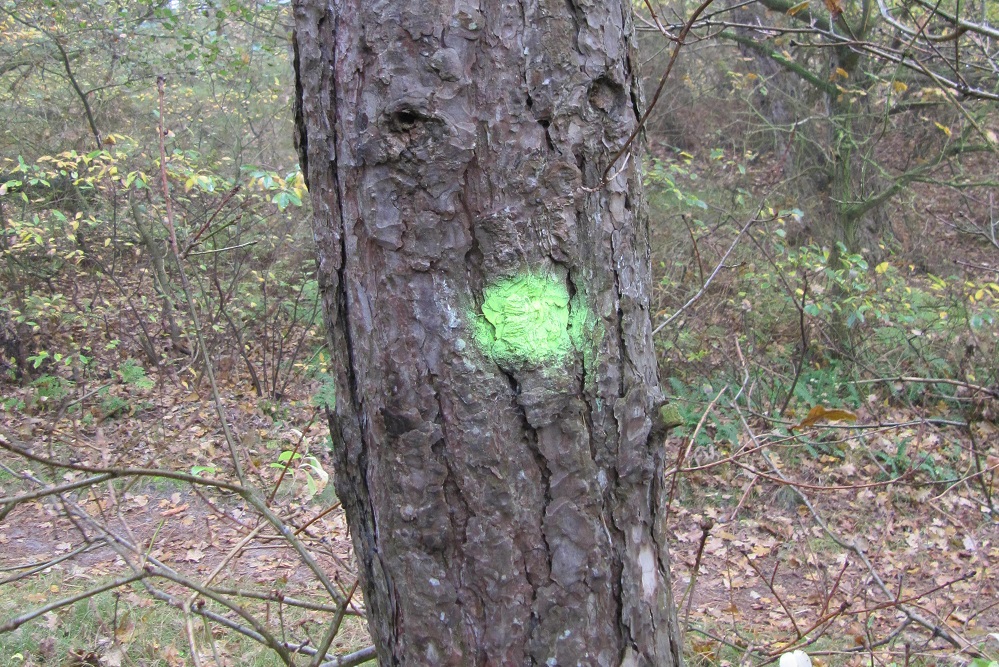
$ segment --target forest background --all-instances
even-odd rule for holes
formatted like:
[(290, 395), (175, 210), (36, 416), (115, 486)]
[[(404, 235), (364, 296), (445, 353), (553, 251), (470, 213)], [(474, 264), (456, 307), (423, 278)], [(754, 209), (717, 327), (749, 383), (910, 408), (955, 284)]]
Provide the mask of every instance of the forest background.
[[(672, 428), (665, 439), (675, 591), (690, 664), (763, 664), (799, 647), (823, 664), (993, 664), (999, 653), (999, 543), (996, 502), (999, 393), (999, 236), (997, 136), (999, 129), (999, 6), (986, 0), (829, 0), (689, 3), (638, 4), (637, 60), (646, 79), (645, 164), (655, 279), (653, 322)], [(3, 664), (288, 664), (305, 656), (317, 664), (357, 665), (371, 658), (345, 525), (329, 480), (329, 438), (322, 411), (336, 400), (329, 378), (313, 259), (309, 203), (292, 140), (294, 95), (290, 7), (283, 3), (21, 0), (0, 6), (0, 411), (0, 657)]]

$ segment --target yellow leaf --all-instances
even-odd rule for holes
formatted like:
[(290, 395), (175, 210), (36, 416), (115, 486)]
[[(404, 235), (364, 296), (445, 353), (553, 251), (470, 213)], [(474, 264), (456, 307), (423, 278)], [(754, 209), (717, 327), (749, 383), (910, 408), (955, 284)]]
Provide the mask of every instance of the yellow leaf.
[(807, 415), (795, 428), (804, 428), (815, 424), (823, 417), (826, 411), (824, 407), (820, 405), (817, 405), (812, 408)]
[(853, 422), (857, 421), (857, 415), (850, 411), (839, 409), (834, 409), (832, 410), (827, 410), (824, 415), (824, 419), (831, 421), (844, 421)]
[(904, 93), (908, 87), (904, 82), (898, 81), (894, 81), (892, 85), (894, 92), (898, 94)]
[(794, 6), (787, 10), (786, 14), (790, 16), (795, 16), (795, 15), (808, 7), (809, 2), (810, 1), (806, 0)]
[(953, 134), (950, 128), (938, 122), (935, 122), (936, 127), (942, 131), (949, 137)]
[(885, 273), (890, 266), (888, 262), (882, 262), (876, 266), (875, 270), (877, 274), (881, 274)]
[(837, 66), (836, 70), (836, 74), (845, 79), (849, 77), (849, 73), (844, 69)]
[(810, 427), (823, 420), (830, 421), (846, 421), (855, 422), (857, 419), (857, 415), (849, 411), (838, 409), (828, 410), (821, 405), (816, 405), (811, 409), (806, 417), (798, 424), (791, 428), (792, 430), (801, 429)]

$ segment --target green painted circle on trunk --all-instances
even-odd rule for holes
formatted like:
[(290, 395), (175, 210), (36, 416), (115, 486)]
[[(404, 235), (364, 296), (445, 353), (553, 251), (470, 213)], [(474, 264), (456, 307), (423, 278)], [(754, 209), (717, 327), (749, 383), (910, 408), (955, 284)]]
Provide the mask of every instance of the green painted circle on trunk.
[(482, 349), (499, 361), (514, 363), (526, 362), (541, 363), (557, 361), (565, 357), (572, 348), (572, 341), (569, 334), (570, 312), (570, 296), (563, 280), (541, 273), (526, 273), (515, 277), (502, 279), (485, 287), (481, 317), (475, 317), (476, 327), (475, 338)]

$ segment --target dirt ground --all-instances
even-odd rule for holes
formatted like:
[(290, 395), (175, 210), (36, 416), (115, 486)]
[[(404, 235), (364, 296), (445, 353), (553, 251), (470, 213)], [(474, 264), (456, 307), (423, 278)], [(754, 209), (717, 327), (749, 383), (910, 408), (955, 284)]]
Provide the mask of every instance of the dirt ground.
[[(999, 654), (999, 572), (990, 566), (999, 558), (999, 526), (974, 477), (945, 485), (916, 470), (899, 472), (890, 484), (870, 449), (890, 448), (899, 437), (918, 442), (927, 461), (942, 458), (948, 447), (961, 446), (960, 434), (923, 425), (865, 431), (860, 423), (833, 453), (809, 458), (786, 444), (775, 446), (766, 460), (753, 451), (722, 464), (738, 451), (692, 449), (674, 488), (671, 509), (673, 583), (692, 664), (762, 663), (788, 649), (802, 647), (821, 664), (966, 664), (974, 656)], [(236, 496), (213, 490), (195, 494), (187, 486), (162, 481), (141, 481), (129, 487), (101, 485), (74, 497), (79, 506), (121, 537), (142, 546), (151, 558), (203, 582), (224, 562), (211, 581), (222, 588), (244, 588), (316, 600), (316, 578), (292, 549), (267, 528), (248, 544), (242, 540), (259, 524), (256, 513)], [(135, 464), (156, 460), (206, 464), (223, 459), (217, 431), (200, 415), (198, 402), (179, 400), (171, 406), (77, 431), (77, 461), (108, 463), (123, 453), (110, 443), (134, 442), (127, 457)], [(345, 592), (353, 583), (351, 549), (344, 517), (328, 488), (309, 499), (302, 473), (287, 476), (273, 504), (289, 526), (306, 526), (301, 535), (324, 568)], [(6, 573), (54, 559), (85, 546), (82, 532), (55, 500), (49, 498), (20, 504), (0, 524), (0, 565)], [(303, 434), (245, 405), (238, 428), (257, 454), (261, 479), (275, 482), (279, 470), (264, 463), (302, 438), (308, 451), (329, 464), (321, 445), (325, 426), (313, 423)], [(124, 562), (109, 546), (98, 544), (54, 566), (69, 580), (97, 581), (124, 573)], [(688, 449), (688, 434), (674, 433), (665, 444), (667, 461)], [(8, 475), (0, 483), (0, 493), (9, 497), (31, 486)], [(28, 435), (44, 421), (16, 423), (7, 415), (7, 432)], [(11, 471), (24, 472), (26, 465), (5, 452), (0, 459)], [(980, 437), (995, 440), (995, 426), (982, 422)], [(61, 472), (61, 483), (77, 481), (86, 473)], [(794, 480), (801, 496), (780, 479)], [(4, 617), (24, 610), (7, 608)]]

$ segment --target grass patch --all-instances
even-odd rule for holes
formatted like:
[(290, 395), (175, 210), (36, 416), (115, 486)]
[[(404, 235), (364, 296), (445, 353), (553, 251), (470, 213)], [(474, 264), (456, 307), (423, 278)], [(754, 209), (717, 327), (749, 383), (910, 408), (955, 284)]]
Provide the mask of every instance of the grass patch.
[[(102, 664), (141, 665), (145, 667), (175, 667), (192, 664), (191, 649), (185, 630), (185, 618), (181, 612), (163, 603), (153, 601), (137, 583), (129, 587), (103, 593), (50, 612), (0, 636), (0, 666), (26, 666), (74, 663)], [(194, 639), (202, 665), (244, 665), (252, 667), (276, 667), (283, 664), (276, 653), (242, 634), (213, 623), (207, 625), (201, 617), (191, 616)], [(82, 574), (76, 576), (54, 569), (48, 573), (4, 586), (0, 606), (0, 625), (25, 612), (95, 587), (110, 579), (94, 579)], [(309, 638), (313, 646), (319, 642), (331, 618), (325, 614), (241, 598), (239, 604), (256, 614), (277, 637)], [(343, 654), (358, 650), (370, 643), (364, 621), (355, 617), (346, 617), (333, 647), (334, 652)], [(205, 607), (228, 617), (234, 616), (213, 602)]]

